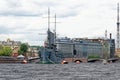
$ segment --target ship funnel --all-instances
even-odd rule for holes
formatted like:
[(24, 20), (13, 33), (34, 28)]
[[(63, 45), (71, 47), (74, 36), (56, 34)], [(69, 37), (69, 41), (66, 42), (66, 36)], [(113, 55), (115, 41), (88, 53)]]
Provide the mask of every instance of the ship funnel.
[(110, 32), (110, 39), (112, 39), (112, 34)]

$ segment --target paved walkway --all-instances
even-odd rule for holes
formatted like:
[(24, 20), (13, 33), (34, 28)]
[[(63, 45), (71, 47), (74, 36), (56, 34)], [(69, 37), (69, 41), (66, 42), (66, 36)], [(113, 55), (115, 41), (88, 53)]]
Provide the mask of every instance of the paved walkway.
[(105, 65), (98, 63), (83, 63), (79, 64), (48, 64), (50, 65), (46, 64), (0, 64), (0, 80), (120, 80), (120, 64), (118, 63), (114, 63)]

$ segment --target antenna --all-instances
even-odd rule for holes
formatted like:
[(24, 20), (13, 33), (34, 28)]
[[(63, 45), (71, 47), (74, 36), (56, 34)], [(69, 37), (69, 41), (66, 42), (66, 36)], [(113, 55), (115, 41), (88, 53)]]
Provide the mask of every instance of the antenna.
[(119, 27), (120, 24), (119, 19), (119, 2), (117, 5), (117, 48), (120, 48), (120, 40)]
[(117, 5), (117, 21), (119, 24), (119, 2)]

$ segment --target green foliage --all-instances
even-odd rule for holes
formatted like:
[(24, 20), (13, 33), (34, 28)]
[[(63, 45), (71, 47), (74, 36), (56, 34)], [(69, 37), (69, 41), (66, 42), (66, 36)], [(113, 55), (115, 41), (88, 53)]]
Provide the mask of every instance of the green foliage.
[(19, 56), (21, 53), (23, 55), (24, 54), (23, 51), (19, 50), (18, 51)]
[(0, 46), (0, 56), (11, 56), (12, 52), (12, 51), (11, 47), (7, 46)]
[(100, 59), (100, 56), (98, 55), (90, 55), (89, 54), (88, 59)]
[(4, 46), (0, 45), (0, 50), (4, 48), (2, 47)]
[(21, 44), (19, 52), (18, 50), (19, 54), (23, 54), (23, 55), (27, 52), (28, 48), (28, 47), (24, 42), (23, 44)]

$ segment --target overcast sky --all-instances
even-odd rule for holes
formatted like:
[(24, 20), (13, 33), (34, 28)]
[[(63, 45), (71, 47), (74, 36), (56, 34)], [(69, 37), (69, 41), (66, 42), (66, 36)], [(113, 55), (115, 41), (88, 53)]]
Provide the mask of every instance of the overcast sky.
[[(44, 35), (39, 35), (45, 33), (46, 33), (47, 27), (47, 18), (47, 13), (48, 7), (50, 7), (51, 13), (51, 22), (54, 22), (54, 18), (53, 18), (56, 13), (57, 17), (57, 22), (61, 22), (59, 23), (57, 23), (57, 33), (58, 37), (62, 37), (66, 36), (72, 38), (85, 38), (83, 37), (93, 38), (104, 37), (105, 35), (105, 30), (107, 30), (109, 36), (109, 33), (112, 33), (113, 38), (116, 38), (116, 24), (117, 18), (116, 13), (117, 15), (116, 7), (117, 9), (117, 3), (120, 2), (120, 0), (0, 0), (0, 40), (6, 40), (7, 38), (11, 38), (9, 39), (17, 41), (27, 42), (31, 45), (42, 45), (44, 40), (46, 36)], [(54, 28), (54, 23), (51, 23), (51, 29), (53, 32)]]

